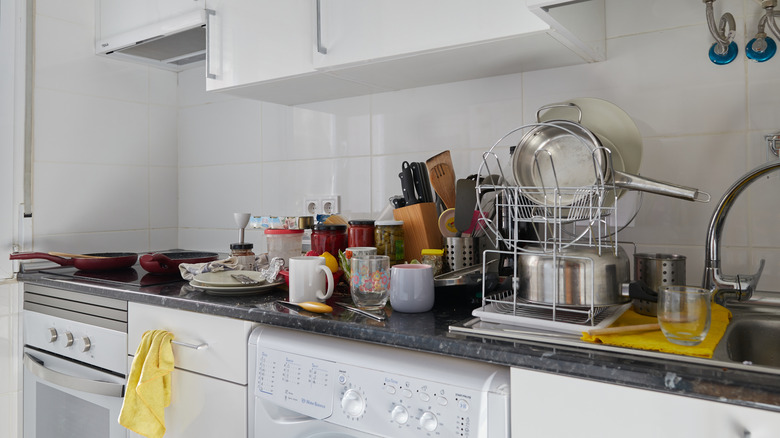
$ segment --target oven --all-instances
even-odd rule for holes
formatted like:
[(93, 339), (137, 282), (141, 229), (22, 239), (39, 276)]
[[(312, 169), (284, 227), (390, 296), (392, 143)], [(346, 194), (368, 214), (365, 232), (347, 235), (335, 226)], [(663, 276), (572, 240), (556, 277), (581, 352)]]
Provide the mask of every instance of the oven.
[(24, 438), (126, 438), (126, 429), (117, 423), (123, 400), (127, 370), (127, 302), (119, 300), (26, 283), (24, 289), (23, 332), (23, 417)]

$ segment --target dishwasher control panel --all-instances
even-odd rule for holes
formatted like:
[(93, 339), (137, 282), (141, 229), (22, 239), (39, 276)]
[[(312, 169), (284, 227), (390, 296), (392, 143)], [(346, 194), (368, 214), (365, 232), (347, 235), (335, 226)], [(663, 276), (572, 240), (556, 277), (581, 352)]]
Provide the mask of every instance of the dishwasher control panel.
[(505, 436), (509, 429), (509, 382), (507, 368), (401, 349), (296, 332), (294, 338), (279, 342), (277, 329), (273, 328), (275, 340), (264, 343), (265, 339), (259, 338), (254, 357), (254, 367), (250, 367), (255, 402), (264, 404), (271, 410), (282, 408), (309, 418), (363, 433), (392, 437), (448, 437), (481, 438)]

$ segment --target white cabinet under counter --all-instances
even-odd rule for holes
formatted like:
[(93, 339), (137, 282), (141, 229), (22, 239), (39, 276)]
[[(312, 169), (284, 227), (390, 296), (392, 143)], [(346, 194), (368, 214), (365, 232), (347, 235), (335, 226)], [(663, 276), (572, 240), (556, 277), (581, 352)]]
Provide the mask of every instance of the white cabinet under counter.
[(286, 2), (263, 0), (207, 0), (207, 8), (215, 11), (210, 32), (207, 89), (281, 104), (295, 104), (445, 83), (605, 60), (605, 0), (556, 1), (544, 0), (491, 0), (487, 3), (464, 0), (431, 0), (424, 2), (412, 0), (298, 0)]

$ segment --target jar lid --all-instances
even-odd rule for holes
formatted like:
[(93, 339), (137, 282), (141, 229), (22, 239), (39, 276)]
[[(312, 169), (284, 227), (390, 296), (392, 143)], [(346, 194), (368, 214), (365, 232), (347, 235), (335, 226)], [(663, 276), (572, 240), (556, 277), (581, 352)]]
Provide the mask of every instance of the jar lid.
[(337, 224), (318, 224), (314, 226), (314, 230), (317, 231), (346, 231), (347, 229), (347, 225)]
[(305, 231), (301, 229), (265, 229), (264, 233), (267, 235), (282, 235), (301, 234)]
[(429, 255), (442, 256), (444, 252), (443, 250), (439, 249), (422, 249), (421, 251), (421, 255)]
[(379, 226), (392, 226), (403, 225), (403, 221), (393, 220), (385, 220), (381, 221), (376, 221), (376, 225)]
[(374, 220), (352, 220), (348, 221), (349, 225), (368, 225), (372, 226), (376, 223), (375, 222)]
[(249, 250), (253, 249), (253, 244), (251, 243), (231, 243), (230, 245), (230, 249), (233, 250)]

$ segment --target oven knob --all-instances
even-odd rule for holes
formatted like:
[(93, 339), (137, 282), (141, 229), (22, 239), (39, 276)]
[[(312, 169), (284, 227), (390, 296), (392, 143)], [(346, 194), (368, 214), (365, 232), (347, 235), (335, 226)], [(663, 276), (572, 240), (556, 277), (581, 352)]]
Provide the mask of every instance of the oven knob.
[(432, 412), (426, 411), (421, 415), (420, 420), (420, 426), (425, 430), (429, 432), (435, 431), (438, 426), (438, 421), (436, 417)]
[(55, 328), (49, 328), (49, 333), (50, 337), (49, 339), (49, 343), (51, 343), (55, 342), (58, 338), (58, 334)]
[(401, 425), (406, 424), (409, 418), (408, 411), (402, 406), (396, 405), (391, 412), (391, 416), (392, 420)]
[(89, 338), (85, 336), (82, 339), (84, 345), (82, 349), (82, 352), (87, 352), (90, 350), (91, 346), (91, 342)]
[(348, 389), (345, 393), (342, 399), (341, 403), (342, 407), (347, 414), (352, 417), (358, 417), (364, 412), (365, 408), (365, 402), (362, 396), (357, 390), (353, 389)]
[(66, 347), (71, 347), (73, 344), (74, 340), (73, 336), (71, 332), (65, 332), (66, 342)]

